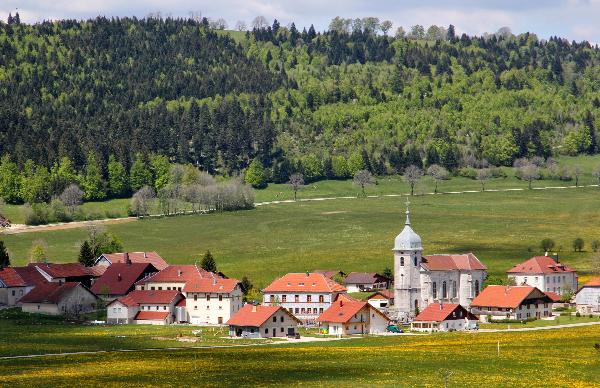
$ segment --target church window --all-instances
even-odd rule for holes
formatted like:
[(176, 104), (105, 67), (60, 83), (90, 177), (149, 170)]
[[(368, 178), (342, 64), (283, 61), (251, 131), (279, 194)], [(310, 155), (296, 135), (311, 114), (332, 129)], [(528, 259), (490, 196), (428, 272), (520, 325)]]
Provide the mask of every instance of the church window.
[(419, 300), (415, 299), (414, 304), (414, 309), (417, 310), (419, 309), (419, 306), (418, 301)]
[(456, 281), (453, 281), (452, 286), (452, 297), (455, 298), (457, 297), (457, 285)]
[(448, 297), (447, 292), (447, 284), (445, 280), (442, 284), (442, 296), (445, 300)]
[(404, 266), (404, 257), (401, 257), (400, 260), (400, 266)]
[(432, 286), (432, 290), (433, 298), (436, 299), (437, 297), (437, 283), (435, 282), (433, 282)]
[(413, 257), (413, 264), (416, 268), (417, 264), (417, 257), (415, 257), (417, 256)]
[(480, 291), (480, 289), (479, 280), (476, 280), (475, 283), (475, 296), (478, 296)]

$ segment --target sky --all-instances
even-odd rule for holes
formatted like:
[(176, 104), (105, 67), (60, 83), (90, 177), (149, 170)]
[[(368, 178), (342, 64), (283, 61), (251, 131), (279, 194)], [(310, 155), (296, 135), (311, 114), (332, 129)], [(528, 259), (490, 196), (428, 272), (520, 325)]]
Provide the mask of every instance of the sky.
[(433, 24), (444, 26), (454, 25), (457, 32), (472, 35), (480, 35), (486, 32), (494, 32), (507, 25), (514, 33), (532, 32), (543, 38), (558, 36), (577, 41), (587, 40), (593, 43), (600, 43), (600, 0), (454, 0), (450, 1), (412, 0), (265, 0), (106, 0), (80, 1), (54, 0), (1, 0), (0, 5), (0, 17), (6, 20), (9, 12), (19, 12), (22, 21), (29, 23), (59, 19), (86, 19), (101, 15), (109, 17), (116, 16), (120, 17), (131, 16), (144, 17), (151, 13), (160, 12), (163, 16), (186, 17), (192, 12), (213, 19), (224, 18), (232, 29), (239, 19), (250, 25), (254, 16), (263, 15), (270, 23), (275, 17), (283, 26), (293, 22), (300, 28), (313, 24), (317, 30), (327, 29), (330, 20), (336, 16), (351, 18), (373, 16), (394, 22), (393, 31), (400, 25), (407, 31), (411, 25), (420, 24), (426, 27)]

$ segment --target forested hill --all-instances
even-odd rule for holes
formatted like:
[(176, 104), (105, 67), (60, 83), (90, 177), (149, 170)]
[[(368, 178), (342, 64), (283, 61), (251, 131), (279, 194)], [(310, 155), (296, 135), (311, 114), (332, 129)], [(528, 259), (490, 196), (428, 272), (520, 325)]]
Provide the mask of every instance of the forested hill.
[(60, 158), (69, 157), (80, 170), (92, 151), (105, 176), (111, 154), (128, 169), (136, 155), (162, 154), (174, 162), (195, 164), (208, 171), (231, 175), (244, 170), (254, 158), (270, 169), (273, 181), (286, 181), (292, 171), (302, 171), (308, 180), (323, 177), (345, 177), (363, 166), (378, 174), (394, 173), (409, 165), (441, 164), (450, 169), (484, 159), (495, 165), (510, 165), (518, 157), (598, 152), (596, 129), (600, 124), (600, 51), (586, 42), (578, 43), (556, 38), (541, 40), (531, 34), (476, 37), (456, 36), (453, 29), (433, 40), (423, 36), (389, 37), (365, 27), (347, 31), (336, 29), (323, 33), (280, 26), (276, 21), (272, 26), (243, 33), (212, 30), (207, 21), (160, 19), (97, 19), (85, 21), (64, 21), (27, 25), (15, 22), (0, 25), (0, 155), (8, 154), (22, 168), (28, 159), (48, 168)]

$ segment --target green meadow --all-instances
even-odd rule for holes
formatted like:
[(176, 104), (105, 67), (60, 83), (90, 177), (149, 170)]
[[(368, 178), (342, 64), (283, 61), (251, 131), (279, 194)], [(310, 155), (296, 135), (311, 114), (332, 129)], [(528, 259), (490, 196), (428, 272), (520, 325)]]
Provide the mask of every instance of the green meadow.
[[(128, 251), (155, 250), (170, 263), (193, 263), (199, 261), (205, 250), (212, 250), (220, 270), (233, 277), (247, 276), (258, 286), (265, 286), (275, 277), (290, 271), (309, 271), (315, 269), (341, 269), (345, 271), (379, 271), (392, 266), (392, 247), (394, 238), (404, 227), (405, 197), (380, 197), (376, 198), (357, 198), (264, 205), (252, 210), (218, 214), (194, 215), (143, 220), (106, 226), (120, 238)], [(536, 254), (541, 254), (540, 241), (546, 237), (554, 239), (561, 260), (575, 267), (582, 273), (591, 270), (593, 253), (590, 248), (591, 240), (600, 239), (600, 189), (595, 187), (561, 189), (412, 196), (411, 215), (413, 226), (423, 239), (425, 254), (472, 252), (487, 265), (491, 276), (502, 276), (511, 266)], [(47, 243), (49, 261), (64, 262), (76, 260), (80, 244), (87, 234), (84, 228), (73, 229), (24, 233), (3, 236), (14, 265), (23, 265), (29, 261), (29, 251), (34, 241), (40, 239)], [(586, 244), (583, 252), (572, 252), (571, 243), (577, 237), (583, 238)]]

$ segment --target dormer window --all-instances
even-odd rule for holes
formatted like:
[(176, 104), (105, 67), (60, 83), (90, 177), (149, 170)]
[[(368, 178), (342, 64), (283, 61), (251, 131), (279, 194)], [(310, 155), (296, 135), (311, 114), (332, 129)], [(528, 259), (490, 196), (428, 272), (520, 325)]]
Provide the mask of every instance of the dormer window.
[(298, 286), (304, 286), (304, 283), (302, 282), (298, 284), (300, 285)]

